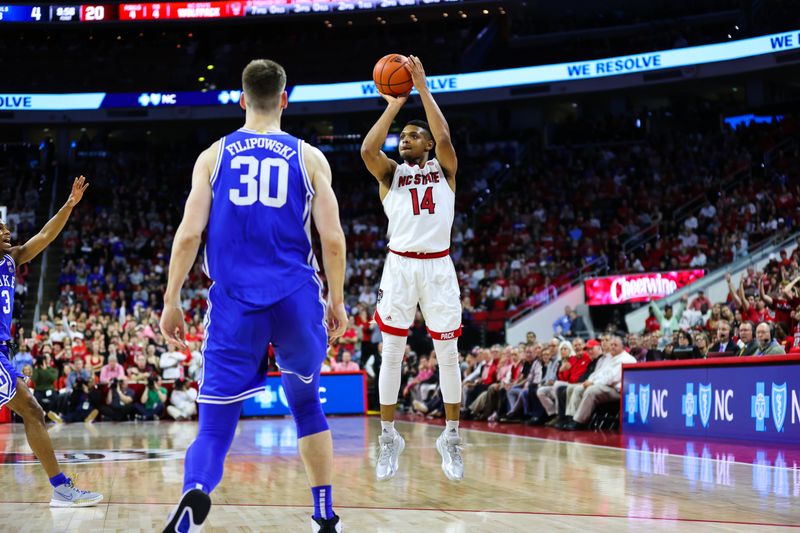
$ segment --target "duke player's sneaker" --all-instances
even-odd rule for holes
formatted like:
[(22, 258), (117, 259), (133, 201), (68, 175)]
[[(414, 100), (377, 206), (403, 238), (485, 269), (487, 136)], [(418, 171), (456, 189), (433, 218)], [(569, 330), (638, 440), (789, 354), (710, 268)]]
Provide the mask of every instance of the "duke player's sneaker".
[(197, 533), (202, 531), (203, 525), (210, 511), (211, 505), (211, 499), (207, 494), (198, 489), (193, 489), (186, 492), (181, 499), (177, 507), (170, 513), (167, 523), (163, 529), (163, 533)]
[(464, 473), (464, 468), (462, 454), (462, 440), (456, 431), (444, 431), (437, 439), (436, 443), (437, 449), (442, 457), (442, 469), (449, 480), (457, 481), (462, 481)]
[(53, 494), (50, 503), (50, 507), (59, 507), (63, 508), (70, 507), (88, 507), (97, 505), (104, 497), (100, 494), (88, 491), (80, 490), (74, 486), (72, 479), (68, 478), (68, 482), (53, 488)]
[(382, 432), (379, 438), (379, 455), (376, 467), (376, 476), (379, 481), (383, 481), (391, 479), (397, 473), (399, 457), (405, 446), (404, 440), (396, 430), (393, 434), (388, 432)]
[(331, 519), (315, 518), (312, 517), (311, 529), (312, 533), (343, 533), (343, 525), (338, 515), (334, 515)]

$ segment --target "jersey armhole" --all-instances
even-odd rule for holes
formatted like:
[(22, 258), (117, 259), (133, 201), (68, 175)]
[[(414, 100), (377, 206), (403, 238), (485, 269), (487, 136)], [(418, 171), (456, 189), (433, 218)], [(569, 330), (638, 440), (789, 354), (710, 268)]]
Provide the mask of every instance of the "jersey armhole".
[(304, 158), (304, 148), (305, 142), (300, 139), (298, 143), (298, 155), (300, 166), (301, 172), (307, 192), (313, 197), (315, 194), (305, 163)]
[(213, 187), (217, 178), (218, 178), (219, 173), (223, 156), (223, 152), (225, 144), (226, 137), (222, 137), (219, 142), (220, 144), (214, 169), (211, 175), (210, 180), (210, 184), (212, 188), (212, 195), (213, 193)]
[(5, 258), (10, 262), (15, 271), (16, 271), (16, 264), (11, 254), (5, 254), (4, 257)]

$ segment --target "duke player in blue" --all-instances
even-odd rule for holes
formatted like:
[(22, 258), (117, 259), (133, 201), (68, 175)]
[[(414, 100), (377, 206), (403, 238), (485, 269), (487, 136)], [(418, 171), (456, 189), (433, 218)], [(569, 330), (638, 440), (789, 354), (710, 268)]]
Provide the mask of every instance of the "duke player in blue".
[[(186, 453), (183, 497), (169, 518), (164, 531), (199, 531), (211, 508), (210, 494), (222, 479), (225, 457), (231, 444), (244, 400), (264, 391), (268, 345), (273, 344), (284, 390), (297, 428), (298, 446), (310, 482), (314, 504), (312, 532), (340, 532), (343, 525), (332, 509), (331, 486), (333, 463), (332, 439), (319, 399), (319, 376), (328, 340), (342, 335), (348, 322), (344, 306), (345, 240), (339, 218), (337, 201), (331, 187), (331, 170), (321, 151), (280, 130), (281, 113), (287, 107), (286, 74), (281, 66), (270, 60), (254, 60), (243, 70), (241, 106), (247, 113), (244, 127), (220, 139), (200, 155), (196, 163), (183, 218), (174, 239), (161, 321), (162, 332), (172, 342), (185, 347), (185, 328), (180, 291), (201, 244), (203, 231), (207, 231), (204, 259), (205, 272), (213, 282), (209, 290), (199, 397), (199, 433)], [(322, 288), (311, 243), (310, 225), (312, 218), (319, 233), (328, 285), (328, 301), (322, 300)]]
[(10, 361), (11, 327), (15, 288), (15, 272), (17, 267), (34, 259), (60, 234), (74, 208), (80, 201), (88, 185), (81, 175), (74, 180), (69, 198), (55, 216), (34, 236), (22, 245), (12, 246), (11, 233), (4, 223), (0, 223), (0, 294), (0, 406), (6, 405), (23, 418), (25, 431), (28, 443), (46, 471), (53, 489), (50, 505), (54, 507), (79, 507), (94, 506), (103, 499), (102, 495), (77, 489), (61, 470), (55, 455), (44, 419), (44, 412), (26, 384), (26, 377), (16, 371)]

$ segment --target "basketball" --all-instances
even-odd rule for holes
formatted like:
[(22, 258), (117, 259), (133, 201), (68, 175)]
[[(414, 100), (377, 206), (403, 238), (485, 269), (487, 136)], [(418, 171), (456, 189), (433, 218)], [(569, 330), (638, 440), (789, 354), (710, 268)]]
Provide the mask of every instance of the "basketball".
[(379, 92), (391, 96), (401, 96), (409, 93), (413, 87), (413, 83), (410, 72), (404, 66), (407, 61), (407, 57), (400, 54), (390, 54), (381, 58), (376, 64), (373, 70), (373, 78)]

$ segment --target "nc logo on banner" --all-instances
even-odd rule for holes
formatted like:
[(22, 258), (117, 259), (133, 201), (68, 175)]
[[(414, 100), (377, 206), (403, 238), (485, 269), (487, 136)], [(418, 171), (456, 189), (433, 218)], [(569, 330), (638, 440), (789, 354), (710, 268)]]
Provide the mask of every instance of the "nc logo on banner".
[(631, 424), (635, 423), (636, 417), (636, 413), (638, 409), (638, 404), (636, 392), (636, 384), (629, 384), (629, 391), (626, 395), (626, 411), (628, 415), (628, 423)]
[(697, 413), (696, 398), (694, 394), (694, 383), (686, 383), (686, 394), (682, 395), (682, 413), (685, 417), (685, 427), (694, 427), (694, 417)]
[(787, 409), (788, 392), (787, 391), (787, 384), (785, 383), (778, 385), (773, 382), (772, 384), (771, 395), (772, 418), (777, 432), (782, 432), (784, 427), (785, 417)]
[[(751, 397), (751, 417), (756, 419), (756, 431), (761, 432), (766, 431), (765, 419), (770, 417), (770, 405), (769, 401), (765, 395), (765, 382), (756, 382), (756, 394)], [(781, 428), (783, 424), (783, 419), (781, 422)], [(784, 403), (784, 410), (785, 408), (785, 401)]]
[(712, 389), (711, 384), (706, 385), (698, 384), (699, 405), (699, 413), (701, 422), (703, 427), (706, 428), (709, 426), (712, 402)]
[(642, 423), (647, 423), (647, 420), (649, 412), (650, 388), (650, 384), (646, 385), (640, 385), (639, 394), (639, 413)]

